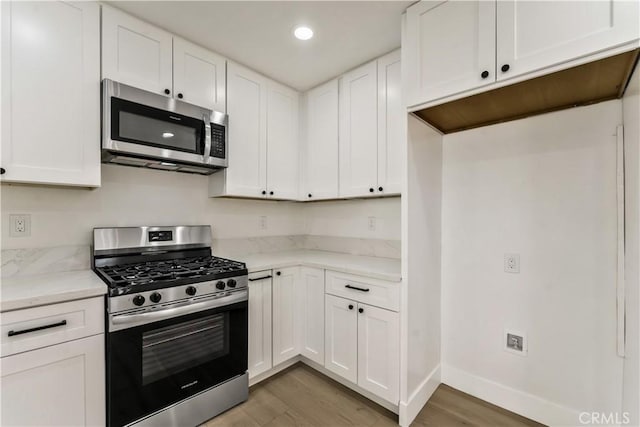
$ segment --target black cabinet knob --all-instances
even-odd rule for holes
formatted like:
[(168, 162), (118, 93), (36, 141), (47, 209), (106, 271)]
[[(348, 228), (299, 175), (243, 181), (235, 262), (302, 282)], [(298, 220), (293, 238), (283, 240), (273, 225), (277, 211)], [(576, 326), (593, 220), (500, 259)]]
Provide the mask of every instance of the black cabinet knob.
[(266, 195), (266, 190), (264, 190), (260, 193), (263, 195)]
[(358, 311), (359, 313), (363, 313), (364, 311), (364, 309), (363, 308), (359, 308)]
[[(312, 196), (311, 192), (310, 194), (309, 192), (308, 197), (311, 198)], [(4, 170), (4, 169), (3, 168), (3, 170)]]
[(182, 99), (183, 98), (183, 94), (182, 93), (178, 93), (178, 98)]
[(379, 186), (381, 187), (378, 187), (378, 189), (381, 193), (383, 191), (383, 187)]
[(350, 304), (348, 307), (350, 311), (351, 310), (355, 307), (354, 306)]
[(133, 297), (133, 304), (137, 306), (140, 306), (144, 304), (145, 300), (144, 296), (140, 295), (137, 295)]
[(195, 295), (197, 291), (195, 287), (193, 286), (188, 286), (185, 291), (187, 295), (191, 296)]
[(172, 92), (168, 89), (165, 89), (164, 92), (164, 93), (168, 95)]
[(280, 276), (281, 274), (281, 272), (279, 271), (275, 273), (277, 274), (275, 275)]
[(485, 70), (485, 71), (482, 72), (481, 75), (482, 78), (485, 79), (489, 76), (489, 72)]
[(502, 65), (501, 70), (503, 72), (507, 72), (510, 68), (511, 67), (507, 64), (503, 64), (505, 65)]
[(161, 294), (157, 292), (155, 292), (150, 295), (150, 299), (153, 303), (157, 303), (160, 302), (161, 298)]
[(225, 283), (222, 281), (218, 281), (216, 284), (216, 288), (220, 290), (226, 289), (225, 288)]
[(272, 191), (269, 192), (270, 195), (274, 195), (274, 192)]
[(232, 279), (229, 279), (227, 282), (227, 286), (232, 287), (230, 288), (235, 288), (237, 283), (236, 280)]
[(374, 192), (374, 188), (370, 188), (369, 190), (372, 194)]
[[(0, 168), (0, 175), (4, 174), (6, 173), (6, 169), (4, 168)], [(308, 196), (311, 197), (311, 195)]]

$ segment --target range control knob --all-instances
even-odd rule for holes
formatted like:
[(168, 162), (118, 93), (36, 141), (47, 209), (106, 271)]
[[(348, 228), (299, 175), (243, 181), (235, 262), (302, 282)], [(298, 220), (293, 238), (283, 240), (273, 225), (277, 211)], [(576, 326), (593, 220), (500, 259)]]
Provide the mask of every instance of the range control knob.
[(134, 305), (139, 306), (143, 305), (145, 301), (145, 300), (144, 296), (140, 295), (135, 295), (137, 296), (134, 296), (132, 301)]
[(216, 288), (220, 290), (224, 290), (225, 288), (225, 283), (222, 281), (218, 281), (216, 284)]
[(195, 287), (193, 286), (188, 286), (185, 291), (187, 295), (191, 296), (195, 295), (197, 291)]
[(227, 283), (227, 286), (232, 287), (230, 288), (235, 288), (236, 284), (236, 281), (233, 279), (229, 279)]
[(161, 299), (161, 294), (157, 292), (155, 292), (150, 295), (150, 300), (154, 303), (158, 303)]

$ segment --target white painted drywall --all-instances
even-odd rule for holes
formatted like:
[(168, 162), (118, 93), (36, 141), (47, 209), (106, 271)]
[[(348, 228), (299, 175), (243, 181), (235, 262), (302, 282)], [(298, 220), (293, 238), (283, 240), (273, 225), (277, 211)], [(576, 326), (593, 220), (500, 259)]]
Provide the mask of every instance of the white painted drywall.
[[(621, 101), (610, 101), (590, 106), (571, 109), (444, 136), (442, 263), (443, 382), (548, 424), (579, 424), (576, 411), (620, 411), (623, 360), (616, 355), (616, 126), (622, 122)], [(528, 355), (524, 357), (503, 351), (503, 328), (526, 332), (528, 340)], [(504, 253), (520, 253), (521, 274), (510, 274), (503, 271)]]
[(626, 304), (626, 343), (624, 367), (623, 411), (629, 413), (630, 426), (640, 426), (640, 291), (640, 116), (640, 67), (637, 66), (623, 99), (624, 134), (625, 138), (625, 205), (626, 209), (625, 218), (625, 282)]
[[(92, 227), (109, 226), (165, 225), (188, 224), (211, 224), (215, 238), (230, 238), (303, 234), (304, 225), (299, 204), (287, 202), (219, 199), (207, 198), (207, 178), (203, 176), (111, 165), (102, 165), (102, 187), (93, 190), (73, 188), (3, 184), (1, 188), (2, 216), (2, 237), (1, 244), (3, 249), (46, 247), (62, 245), (90, 245)], [(9, 217), (10, 213), (27, 213), (32, 215), (31, 237), (13, 238), (9, 236)], [(260, 228), (260, 216), (267, 216), (268, 223), (266, 231)]]

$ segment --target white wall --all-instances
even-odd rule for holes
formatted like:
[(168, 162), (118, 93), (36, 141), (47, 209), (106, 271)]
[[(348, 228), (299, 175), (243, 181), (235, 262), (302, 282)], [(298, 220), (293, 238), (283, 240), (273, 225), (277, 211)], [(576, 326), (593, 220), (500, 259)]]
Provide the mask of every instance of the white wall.
[(631, 425), (640, 427), (640, 291), (640, 117), (640, 67), (637, 66), (623, 100), (624, 129), (625, 141), (625, 188), (626, 192), (625, 203), (626, 207), (625, 222), (625, 253), (626, 257), (625, 266), (626, 320), (626, 343), (624, 368), (623, 411), (629, 412)]
[[(443, 324), (443, 382), (547, 424), (579, 424), (576, 411), (620, 411), (622, 384), (622, 360), (616, 354), (616, 126), (622, 122), (621, 101), (611, 101), (448, 135), (444, 137), (442, 300)], [(503, 331), (506, 326), (526, 333), (528, 338), (528, 356), (524, 357), (503, 351)], [(504, 253), (520, 253), (521, 274), (510, 274), (503, 271)]]
[[(203, 176), (142, 169), (113, 165), (102, 165), (102, 187), (94, 190), (74, 188), (2, 184), (1, 189), (1, 247), (5, 249), (44, 247), (64, 245), (90, 245), (92, 228), (102, 226), (168, 225), (182, 224), (211, 224), (215, 238), (230, 238), (258, 236), (294, 235), (303, 233), (304, 225), (300, 205), (296, 203), (246, 200), (212, 199), (207, 197), (207, 178)], [(27, 213), (32, 215), (31, 237), (17, 238), (9, 237), (9, 217), (10, 213)], [(267, 216), (268, 225), (266, 231), (259, 227), (259, 216)]]

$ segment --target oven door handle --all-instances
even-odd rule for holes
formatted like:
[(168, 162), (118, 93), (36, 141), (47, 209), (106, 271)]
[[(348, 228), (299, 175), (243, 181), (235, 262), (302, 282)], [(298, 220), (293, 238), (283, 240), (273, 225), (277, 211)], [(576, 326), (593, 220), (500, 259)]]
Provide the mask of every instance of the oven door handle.
[(112, 332), (119, 330), (163, 320), (183, 315), (228, 305), (248, 300), (248, 290), (242, 290), (221, 298), (209, 299), (193, 303), (181, 304), (175, 307), (143, 313), (139, 313), (114, 315), (109, 315), (109, 331)]
[(212, 136), (211, 125), (209, 121), (209, 116), (208, 118), (205, 114), (203, 117), (205, 132), (205, 144), (203, 156), (205, 160), (209, 158), (207, 157), (210, 157), (212, 141)]

